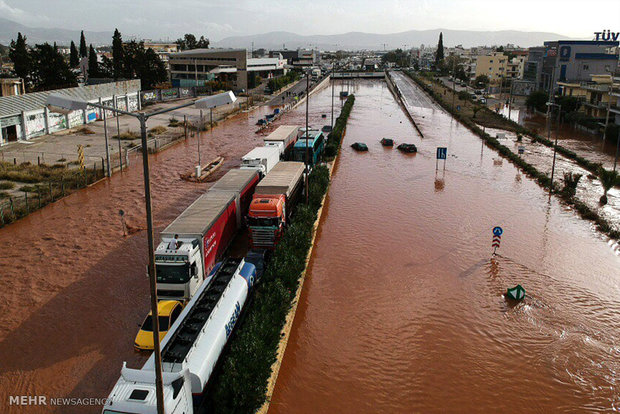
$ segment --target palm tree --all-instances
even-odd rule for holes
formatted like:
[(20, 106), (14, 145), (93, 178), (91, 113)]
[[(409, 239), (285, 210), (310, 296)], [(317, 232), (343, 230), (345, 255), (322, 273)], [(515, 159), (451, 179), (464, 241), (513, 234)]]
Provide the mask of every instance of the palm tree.
[(612, 187), (620, 182), (618, 178), (618, 173), (615, 171), (607, 170), (602, 167), (599, 167), (598, 172), (598, 176), (602, 186), (603, 186), (604, 192), (603, 196), (600, 199), (600, 204), (603, 205), (607, 204), (607, 193)]

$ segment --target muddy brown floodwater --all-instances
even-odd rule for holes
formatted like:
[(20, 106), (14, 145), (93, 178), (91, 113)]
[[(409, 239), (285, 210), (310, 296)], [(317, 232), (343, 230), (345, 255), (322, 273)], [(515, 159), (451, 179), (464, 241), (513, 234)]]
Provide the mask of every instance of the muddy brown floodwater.
[[(133, 367), (140, 367), (147, 357), (133, 352), (133, 342), (139, 325), (149, 310), (149, 291), (146, 273), (147, 257), (141, 158), (135, 157), (128, 171), (73, 194), (0, 230), (0, 316), (0, 412), (99, 412), (101, 407), (10, 406), (8, 397), (19, 395), (55, 397), (106, 398), (119, 376), (123, 360)], [(178, 175), (191, 169), (197, 161), (195, 137), (151, 157), (151, 176), (154, 216), (155, 236), (210, 185), (183, 182)], [(262, 145), (262, 136), (255, 133), (257, 119), (272, 111), (264, 107), (233, 117), (202, 137), (202, 160), (209, 160), (221, 155), (227, 160), (217, 177), (239, 164), (239, 158), (257, 145)], [(301, 121), (305, 107), (301, 105), (295, 112), (285, 116), (277, 123)], [(123, 238), (119, 209), (124, 209), (132, 235)], [(324, 122), (314, 110), (310, 121)]]
[[(412, 110), (426, 138), (420, 139), (382, 81), (357, 81), (356, 99), (331, 188), (308, 274), (270, 408), (271, 413), (313, 413), (576, 412), (607, 412), (620, 410), (620, 259), (614, 255), (605, 238), (555, 199), (550, 200), (542, 189), (422, 95), (415, 86), (407, 101), (420, 103)], [(406, 155), (378, 144), (382, 136), (418, 145), (417, 155)], [(528, 295), (524, 303), (508, 304), (502, 296), (506, 289), (521, 283)], [(498, 224), (504, 228), (499, 256), (491, 260), (491, 229)], [(435, 147), (448, 146), (448, 161), (435, 172)], [(348, 146), (357, 141), (368, 143), (368, 153), (356, 153)]]

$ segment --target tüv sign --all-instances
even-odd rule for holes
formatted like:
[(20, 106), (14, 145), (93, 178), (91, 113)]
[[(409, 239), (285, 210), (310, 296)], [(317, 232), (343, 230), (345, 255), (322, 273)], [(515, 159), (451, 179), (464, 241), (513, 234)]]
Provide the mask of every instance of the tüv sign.
[(620, 36), (620, 32), (612, 32), (609, 30), (604, 30), (601, 32), (594, 32), (596, 42), (600, 40), (604, 41), (616, 41), (618, 40)]

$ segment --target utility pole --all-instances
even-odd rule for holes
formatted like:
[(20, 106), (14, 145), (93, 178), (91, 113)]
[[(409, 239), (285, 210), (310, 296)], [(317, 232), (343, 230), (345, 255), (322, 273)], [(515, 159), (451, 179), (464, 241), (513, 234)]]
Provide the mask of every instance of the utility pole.
[[(201, 160), (200, 141), (200, 133), (203, 127), (203, 112), (204, 111), (200, 110), (200, 120), (197, 133), (197, 137), (198, 155), (198, 166), (201, 167)], [(197, 179), (199, 178), (198, 176)]]
[(144, 113), (140, 113), (138, 117), (141, 129), (141, 135), (143, 167), (147, 228), (147, 234), (149, 258), (148, 269), (149, 276), (150, 294), (152, 314), (155, 369), (157, 410), (159, 414), (165, 414), (164, 405), (162, 362), (159, 332), (160, 332), (159, 323), (157, 299), (157, 284), (154, 254), (154, 243), (152, 210), (150, 184), (149, 161), (147, 145), (147, 130), (146, 125), (147, 117)]
[[(122, 164), (122, 152), (120, 126), (120, 119), (119, 121), (120, 114), (116, 112), (117, 130), (117, 134), (119, 150), (119, 161), (120, 171), (122, 172), (123, 169)], [(116, 94), (113, 98), (114, 100), (114, 105), (115, 109), (118, 109)]]
[(511, 111), (512, 101), (513, 85), (513, 81), (511, 81), (510, 92), (509, 96), (508, 113), (508, 118), (510, 121), (511, 117)]
[(306, 137), (306, 149), (305, 153), (306, 169), (305, 183), (306, 203), (308, 206), (309, 202), (309, 146), (308, 148), (309, 142), (309, 70), (306, 70), (306, 77), (307, 80), (306, 85), (306, 108), (305, 121), (306, 127), (305, 131)]
[(456, 62), (456, 56), (453, 56), (453, 75), (452, 84), (453, 82), (452, 89), (452, 111), (454, 111), (455, 99), (455, 88), (456, 76), (455, 72)]
[(331, 104), (331, 128), (330, 132), (333, 131), (334, 121), (334, 90), (335, 80), (334, 76), (335, 72), (335, 64), (332, 68), (332, 77)]
[[(550, 194), (551, 194), (553, 187), (553, 183), (555, 166), (557, 149), (558, 134), (557, 127), (555, 136), (554, 147), (553, 160), (551, 173)], [(560, 105), (553, 103), (550, 105), (558, 106), (558, 112), (560, 115), (561, 111), (561, 105)]]
[[(111, 177), (110, 157), (109, 150), (108, 138), (107, 125), (106, 109), (104, 108), (103, 112), (104, 128), (104, 134), (106, 150), (106, 156), (107, 170), (106, 168), (107, 177)], [(120, 141), (120, 133), (119, 135), (119, 143)]]

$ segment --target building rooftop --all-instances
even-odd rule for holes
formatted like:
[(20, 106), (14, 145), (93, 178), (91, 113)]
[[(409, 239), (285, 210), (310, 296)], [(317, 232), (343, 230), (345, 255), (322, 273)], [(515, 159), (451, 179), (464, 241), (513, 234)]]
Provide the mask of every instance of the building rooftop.
[(215, 53), (219, 53), (242, 52), (246, 52), (246, 49), (238, 48), (203, 48), (199, 49), (194, 49), (173, 53), (172, 52), (171, 57), (182, 56), (188, 56), (208, 54)]

